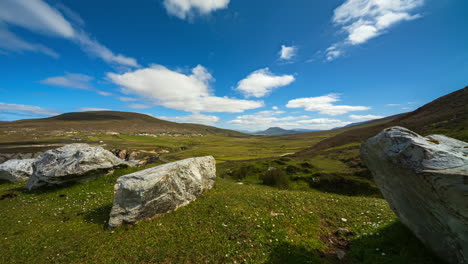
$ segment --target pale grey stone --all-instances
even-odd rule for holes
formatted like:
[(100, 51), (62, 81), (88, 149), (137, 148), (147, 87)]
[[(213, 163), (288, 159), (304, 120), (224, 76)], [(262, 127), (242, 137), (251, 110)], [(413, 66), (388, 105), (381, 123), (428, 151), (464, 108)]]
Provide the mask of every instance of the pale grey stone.
[(93, 178), (104, 175), (109, 171), (115, 168), (128, 166), (129, 164), (113, 155), (112, 153), (100, 147), (92, 147), (86, 144), (71, 144), (59, 148), (47, 151), (35, 160), (33, 164), (34, 170), (25, 187), (31, 190), (46, 185), (60, 185), (69, 182), (81, 182)]
[(12, 182), (16, 182), (25, 180), (29, 178), (33, 172), (32, 164), (34, 161), (34, 159), (25, 159), (21, 160), (13, 159), (14, 160), (9, 160), (1, 164), (0, 165), (0, 180), (6, 180)]
[(403, 223), (410, 228), (417, 237), (443, 259), (450, 263), (468, 263), (468, 143), (439, 135), (423, 137), (407, 129), (400, 127), (392, 127), (386, 129), (363, 144), (361, 150), (363, 160), (371, 171), (384, 197)]
[(118, 178), (115, 188), (115, 193), (113, 206), (110, 214), (109, 227), (111, 228), (116, 227), (124, 223), (130, 224), (149, 218), (172, 211), (182, 206), (186, 205), (197, 198), (205, 189), (212, 189), (216, 175), (216, 164), (215, 159), (211, 156), (192, 158), (170, 163), (137, 172)]

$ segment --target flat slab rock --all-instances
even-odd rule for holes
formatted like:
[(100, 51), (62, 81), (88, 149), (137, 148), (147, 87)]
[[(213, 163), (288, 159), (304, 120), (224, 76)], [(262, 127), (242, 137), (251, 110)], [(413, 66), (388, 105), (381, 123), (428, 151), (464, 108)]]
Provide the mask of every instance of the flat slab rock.
[(5, 162), (0, 164), (0, 180), (6, 180), (12, 182), (16, 182), (25, 180), (29, 178), (33, 173), (33, 169), (32, 165), (35, 159), (23, 159), (21, 160), (15, 159), (13, 160), (9, 160)]
[(468, 263), (468, 143), (439, 135), (423, 137), (407, 129), (400, 127), (392, 127), (386, 129), (363, 144), (361, 148), (361, 154), (365, 163), (371, 171), (384, 197), (403, 223), (410, 228), (417, 237), (443, 259), (449, 263)]
[(113, 228), (125, 223), (130, 224), (162, 214), (172, 211), (193, 201), (205, 190), (213, 187), (216, 174), (216, 164), (215, 159), (211, 156), (192, 158), (166, 164), (127, 175), (118, 178), (115, 188), (115, 193), (113, 206), (110, 214), (109, 227)]
[(25, 187), (30, 190), (47, 185), (59, 185), (70, 182), (80, 182), (103, 175), (115, 168), (128, 166), (128, 163), (120, 159), (108, 151), (99, 146), (93, 147), (86, 144), (71, 144), (59, 148), (47, 151), (36, 159), (33, 164), (34, 170)]

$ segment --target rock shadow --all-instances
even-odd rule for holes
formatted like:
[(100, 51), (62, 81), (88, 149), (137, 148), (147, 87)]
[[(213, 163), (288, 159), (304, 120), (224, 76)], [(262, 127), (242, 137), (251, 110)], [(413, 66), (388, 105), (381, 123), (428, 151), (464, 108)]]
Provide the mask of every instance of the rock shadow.
[(381, 263), (393, 263), (410, 264), (414, 263), (435, 264), (441, 264), (446, 263), (439, 258), (428, 248), (405, 226), (400, 222), (396, 222), (377, 231), (379, 233), (369, 233), (352, 239), (349, 249), (346, 253), (352, 259), (352, 263), (366, 263), (370, 264)]
[(108, 229), (108, 224), (110, 213), (112, 207), (112, 203), (110, 203), (94, 209), (84, 214), (84, 219), (86, 222), (95, 224), (100, 225), (104, 228), (102, 229)]
[(294, 245), (289, 243), (283, 242), (272, 249), (272, 253), (270, 254), (268, 259), (266, 263), (271, 264), (311, 264), (334, 263), (339, 263), (339, 260), (334, 256), (328, 255), (323, 253), (316, 250), (310, 250), (302, 246)]

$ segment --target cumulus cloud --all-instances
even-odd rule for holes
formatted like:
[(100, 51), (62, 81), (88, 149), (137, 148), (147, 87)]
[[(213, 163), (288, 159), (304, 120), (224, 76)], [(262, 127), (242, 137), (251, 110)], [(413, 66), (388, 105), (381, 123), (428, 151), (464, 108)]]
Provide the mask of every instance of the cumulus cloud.
[(271, 73), (268, 68), (255, 71), (248, 76), (244, 79), (238, 82), (237, 90), (244, 94), (245, 97), (262, 97), (270, 93), (274, 89), (279, 87), (286, 86), (290, 84), (295, 81), (294, 76), (290, 75), (284, 75), (278, 76)]
[(261, 111), (254, 114), (237, 116), (235, 119), (228, 121), (228, 123), (234, 125), (240, 129), (251, 131), (263, 130), (272, 127), (280, 127), (286, 129), (301, 129), (322, 130), (329, 129), (346, 125), (350, 123), (338, 119), (318, 118), (312, 118), (306, 115), (300, 116), (281, 116), (285, 112), (281, 111)]
[(350, 115), (349, 117), (354, 120), (361, 121), (366, 121), (371, 120), (384, 118), (384, 116), (372, 115)]
[(216, 116), (200, 114), (193, 114), (191, 115), (184, 116), (170, 117), (160, 116), (156, 116), (157, 118), (175, 122), (184, 123), (189, 123), (202, 124), (212, 126), (219, 122), (220, 118)]
[(317, 111), (321, 114), (330, 115), (332, 116), (344, 114), (354, 111), (360, 111), (369, 110), (371, 107), (363, 106), (336, 105), (332, 104), (339, 101), (340, 101), (339, 95), (335, 94), (330, 94), (322, 96), (317, 97), (301, 98), (291, 100), (287, 103), (286, 107), (291, 108), (303, 108), (307, 111)]
[(329, 61), (340, 57), (346, 47), (365, 43), (371, 39), (388, 32), (391, 27), (400, 22), (414, 20), (422, 15), (412, 12), (417, 8), (424, 4), (424, 0), (347, 0), (334, 10), (333, 23), (338, 27), (346, 34), (346, 38), (342, 41), (334, 44), (326, 50), (326, 57)]
[(0, 103), (0, 113), (15, 115), (26, 116), (51, 116), (60, 114), (60, 112), (53, 110), (40, 107), (36, 106), (26, 105), (14, 104), (4, 103)]
[[(90, 82), (93, 78), (93, 77), (87, 75), (74, 73), (67, 73), (66, 75), (62, 76), (50, 77), (39, 82), (41, 83), (50, 85), (70, 88), (81, 89), (89, 90), (93, 88)], [(97, 92), (100, 93), (104, 93), (102, 92)]]
[(230, 0), (164, 0), (163, 4), (169, 14), (173, 15), (181, 19), (185, 19), (188, 17), (192, 17), (197, 14), (202, 15), (206, 15), (216, 10), (223, 9), (227, 8)]
[(85, 107), (81, 108), (75, 108), (75, 110), (80, 111), (86, 112), (91, 111), (111, 111), (110, 109), (102, 108), (88, 107)]
[(107, 74), (108, 78), (116, 84), (122, 86), (124, 93), (137, 95), (154, 104), (174, 109), (197, 113), (202, 112), (225, 112), (236, 113), (264, 106), (262, 101), (243, 100), (232, 98), (215, 96), (210, 88), (210, 83), (214, 81), (213, 77), (203, 66), (199, 65), (192, 69), (189, 74), (171, 70), (161, 65), (153, 65), (148, 68), (140, 69), (122, 74), (110, 73)]
[(280, 55), (280, 59), (285, 60), (290, 60), (296, 56), (297, 52), (297, 47), (293, 46), (288, 46), (282, 45), (279, 54)]
[(41, 52), (54, 57), (59, 56), (56, 52), (40, 44), (30, 43), (13, 34), (5, 25), (20, 27), (24, 28), (39, 34), (67, 39), (77, 44), (84, 50), (90, 54), (100, 58), (108, 63), (133, 67), (140, 67), (135, 59), (119, 54), (115, 54), (110, 50), (96, 40), (91, 38), (84, 30), (80, 28), (84, 23), (78, 15), (61, 4), (60, 9), (65, 11), (75, 23), (73, 26), (62, 14), (59, 10), (50, 6), (42, 0), (1, 0), (0, 5), (0, 48), (13, 51), (30, 51)]

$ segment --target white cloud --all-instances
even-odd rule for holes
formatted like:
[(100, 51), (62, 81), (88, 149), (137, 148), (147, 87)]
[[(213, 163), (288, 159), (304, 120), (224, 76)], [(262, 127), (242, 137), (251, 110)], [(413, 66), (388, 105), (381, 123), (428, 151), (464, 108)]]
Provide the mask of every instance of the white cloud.
[(237, 116), (236, 118), (227, 123), (234, 125), (240, 129), (251, 131), (263, 130), (272, 127), (280, 127), (286, 129), (301, 129), (322, 130), (329, 129), (346, 125), (350, 123), (336, 119), (320, 118), (311, 118), (308, 116), (277, 116), (285, 113), (281, 111), (262, 111), (254, 114)]
[(137, 101), (137, 100), (136, 98), (126, 97), (120, 96), (122, 97), (118, 97), (117, 99), (123, 102), (130, 102)]
[(127, 108), (138, 109), (146, 109), (151, 108), (151, 106), (143, 104), (130, 104), (132, 105), (128, 105)]
[(297, 52), (297, 47), (293, 46), (288, 46), (282, 45), (281, 47), (281, 51), (279, 52), (280, 58), (280, 59), (285, 60), (290, 60), (296, 56)]
[(102, 91), (98, 91), (100, 90), (96, 91), (99, 95), (106, 96), (113, 96), (113, 94), (108, 92)]
[(71, 88), (88, 90), (92, 89), (92, 86), (90, 82), (93, 78), (90, 76), (82, 74), (70, 73), (65, 74), (67, 75), (62, 76), (50, 77), (44, 80), (40, 81), (41, 83), (51, 85)]
[(400, 106), (400, 104), (386, 104), (386, 106)]
[(332, 104), (332, 103), (340, 101), (339, 95), (335, 94), (330, 94), (322, 96), (317, 97), (301, 98), (291, 100), (287, 103), (286, 107), (291, 108), (303, 108), (307, 111), (317, 111), (321, 114), (329, 115), (333, 116), (338, 115), (345, 114), (352, 111), (360, 111), (369, 110), (371, 107), (363, 106), (336, 105)]
[(133, 58), (125, 56), (121, 54), (116, 54), (96, 40), (90, 38), (88, 34), (83, 31), (76, 35), (75, 41), (79, 44), (84, 51), (93, 56), (100, 58), (106, 62), (111, 64), (115, 64), (125, 66), (136, 67), (140, 67), (137, 61)]
[(371, 120), (384, 118), (384, 116), (372, 115), (350, 115), (349, 117), (354, 120), (362, 121), (366, 121)]
[(212, 126), (219, 122), (220, 118), (216, 116), (199, 114), (193, 114), (191, 115), (174, 117), (156, 116), (156, 118), (162, 119), (175, 122), (184, 123), (189, 123), (202, 124)]
[(186, 74), (179, 72), (170, 70), (163, 66), (159, 65), (153, 65), (149, 68), (139, 69), (132, 72), (128, 72), (123, 74), (109, 73), (107, 75), (110, 80), (123, 87), (123, 92), (134, 94), (156, 105), (160, 105), (169, 108), (197, 113), (202, 112), (225, 112), (236, 113), (264, 106), (262, 101), (241, 100), (232, 98), (215, 96), (210, 89), (210, 83), (214, 81), (213, 77), (203, 66), (199, 65), (191, 70), (191, 74)]
[(295, 81), (294, 76), (290, 75), (286, 75), (278, 76), (271, 73), (268, 68), (264, 68), (256, 71), (252, 73), (244, 79), (238, 82), (238, 85), (236, 89), (243, 93), (247, 97), (262, 97), (268, 94), (275, 88), (286, 86), (290, 84)]
[(340, 57), (346, 47), (365, 43), (369, 40), (385, 33), (393, 26), (398, 23), (415, 19), (420, 17), (420, 14), (412, 14), (412, 11), (424, 4), (424, 0), (347, 0), (334, 10), (333, 23), (346, 33), (346, 39), (340, 42), (334, 44), (326, 50), (326, 57), (329, 61)]
[[(119, 54), (115, 54), (106, 47), (90, 37), (84, 30), (80, 28), (85, 22), (79, 22), (80, 17), (76, 14), (72, 15), (72, 11), (61, 4), (61, 9), (66, 11), (73, 21), (79, 21), (73, 26), (58, 10), (50, 6), (42, 0), (2, 0), (0, 3), (0, 26), (6, 27), (6, 25), (16, 26), (24, 28), (36, 33), (49, 36), (63, 38), (70, 40), (78, 44), (84, 50), (90, 54), (100, 58), (108, 63), (133, 67), (140, 67), (135, 59)], [(44, 53), (54, 57), (59, 56), (54, 51), (42, 45), (29, 43), (16, 36), (4, 27), (0, 32), (0, 48), (16, 51), (35, 51)]]
[(208, 14), (216, 10), (220, 9), (224, 9), (228, 7), (230, 0), (164, 0), (163, 4), (169, 14), (173, 15), (181, 19), (184, 19), (188, 17), (192, 17), (197, 14), (204, 15)]
[(59, 56), (60, 55), (53, 50), (41, 44), (30, 43), (22, 39), (11, 32), (5, 27), (0, 24), (0, 50), (5, 50), (17, 52), (21, 52), (26, 51), (42, 53), (58, 59)]
[(75, 110), (86, 112), (91, 111), (111, 111), (110, 109), (102, 108), (88, 107), (84, 107), (82, 108), (75, 108)]
[(39, 116), (51, 116), (60, 114), (60, 112), (53, 110), (40, 107), (36, 106), (25, 105), (15, 104), (4, 103), (0, 103), (0, 112), (3, 113), (17, 115)]
[(273, 110), (277, 110), (280, 109), (276, 106), (273, 106), (272, 108)]

